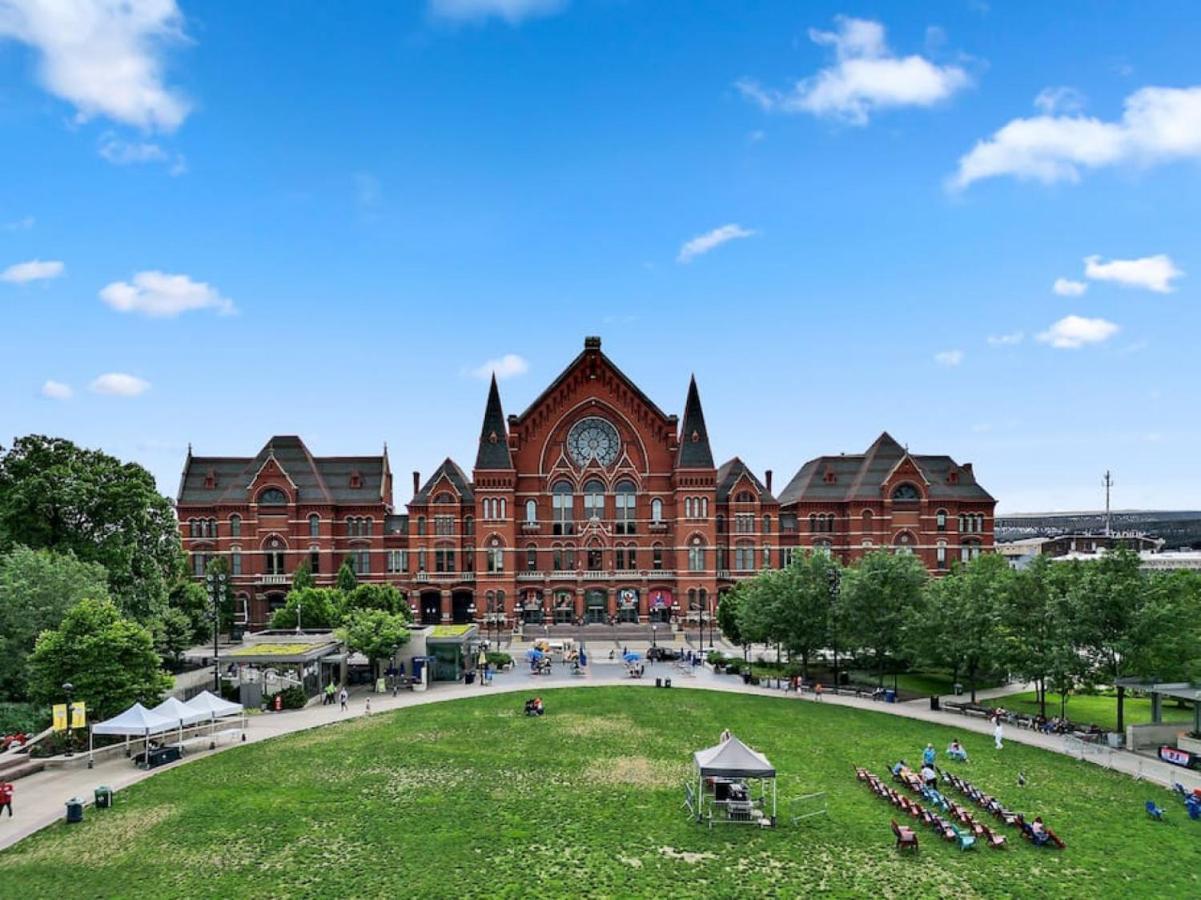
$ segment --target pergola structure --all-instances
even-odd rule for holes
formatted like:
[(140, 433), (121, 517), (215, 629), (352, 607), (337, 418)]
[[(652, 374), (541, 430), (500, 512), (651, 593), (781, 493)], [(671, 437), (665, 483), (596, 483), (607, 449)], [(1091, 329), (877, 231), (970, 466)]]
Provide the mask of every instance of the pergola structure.
[(1146, 693), (1151, 697), (1152, 711), (1151, 724), (1163, 724), (1162, 711), (1162, 704), (1165, 697), (1190, 701), (1193, 703), (1194, 718), (1193, 731), (1201, 734), (1201, 688), (1188, 682), (1159, 682), (1134, 678), (1125, 678), (1116, 680), (1116, 685), (1119, 691), (1119, 702), (1123, 701), (1126, 690), (1134, 690)]
[[(711, 828), (713, 822), (772, 826), (776, 824), (777, 808), (776, 770), (764, 755), (750, 748), (731, 734), (718, 745), (694, 752), (695, 786), (687, 785), (685, 803), (698, 821), (707, 821)], [(753, 791), (750, 782), (758, 786), (758, 795)], [(770, 817), (767, 812), (770, 784)]]

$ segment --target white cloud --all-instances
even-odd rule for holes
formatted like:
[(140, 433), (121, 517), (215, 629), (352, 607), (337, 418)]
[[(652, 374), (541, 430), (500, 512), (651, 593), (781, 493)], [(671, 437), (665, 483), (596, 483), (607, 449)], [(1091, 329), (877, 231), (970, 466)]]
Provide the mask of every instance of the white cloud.
[(0, 0), (0, 38), (11, 38), (33, 47), (39, 54), (38, 79), (47, 91), (74, 105), (80, 122), (99, 116), (146, 129), (173, 130), (183, 122), (190, 108), (181, 95), (163, 84), (164, 47), (183, 40), (182, 16), (174, 0)]
[(0, 274), (0, 281), (19, 284), (23, 284), (33, 281), (51, 279), (61, 276), (65, 269), (64, 263), (60, 261), (40, 260), (36, 259), (11, 265)]
[(35, 223), (34, 216), (26, 216), (19, 219), (4, 223), (2, 227), (6, 231), (22, 231), (32, 229)]
[(1168, 254), (1159, 254), (1153, 256), (1127, 260), (1114, 259), (1103, 263), (1101, 257), (1094, 255), (1085, 258), (1085, 276), (1091, 280), (1116, 282), (1125, 286), (1141, 288), (1160, 293), (1168, 293), (1174, 290), (1173, 281), (1185, 274), (1174, 265)]
[(1148, 166), (1180, 159), (1201, 158), (1201, 87), (1181, 88), (1145, 87), (1126, 97), (1122, 118), (1114, 123), (1080, 115), (1048, 115), (1014, 119), (960, 157), (958, 170), (948, 183), (952, 189), (963, 189), (976, 181), (992, 177), (1009, 176), (1050, 184), (1061, 181), (1078, 182), (1083, 170), (1123, 164)]
[(46, 380), (41, 389), (42, 396), (52, 399), (61, 400), (70, 399), (73, 395), (73, 391), (71, 387), (64, 383), (53, 380)]
[(881, 109), (911, 106), (927, 107), (944, 100), (970, 84), (969, 75), (957, 65), (940, 66), (919, 55), (896, 57), (886, 44), (884, 27), (880, 22), (837, 16), (837, 31), (829, 33), (810, 28), (809, 37), (813, 42), (834, 48), (836, 63), (813, 76), (799, 81), (786, 91), (766, 90), (753, 80), (743, 79), (735, 84), (744, 96), (769, 111), (800, 112), (835, 118), (856, 125), (866, 125), (872, 113)]
[(1060, 277), (1055, 280), (1052, 287), (1053, 292), (1059, 296), (1072, 297), (1077, 297), (1083, 295), (1086, 291), (1088, 286), (1087, 283)]
[(1053, 115), (1057, 113), (1071, 114), (1080, 112), (1084, 106), (1084, 96), (1074, 88), (1064, 86), (1044, 88), (1035, 98), (1034, 104), (1044, 115)]
[(998, 335), (992, 335), (987, 337), (987, 343), (992, 346), (1009, 346), (1016, 345), (1022, 342), (1025, 336), (1021, 330), (1015, 332)]
[(436, 17), (456, 21), (480, 21), (495, 17), (502, 19), (510, 24), (516, 24), (525, 19), (554, 14), (566, 6), (566, 0), (429, 0), (429, 12)]
[(1119, 331), (1119, 326), (1109, 321), (1098, 318), (1086, 318), (1074, 315), (1069, 315), (1052, 324), (1047, 331), (1040, 333), (1037, 337), (1039, 341), (1060, 349), (1075, 349), (1091, 344), (1104, 342)]
[(98, 150), (101, 157), (116, 165), (124, 165), (154, 163), (162, 163), (169, 166), (169, 173), (174, 176), (186, 173), (186, 162), (181, 154), (169, 152), (156, 143), (143, 141), (127, 141), (111, 133), (106, 133), (100, 140)]
[(677, 256), (677, 261), (681, 263), (687, 263), (696, 257), (702, 255), (731, 240), (747, 238), (757, 234), (754, 230), (744, 228), (737, 224), (727, 224), (695, 237), (685, 242), (681, 247)]
[(519, 355), (510, 353), (495, 359), (488, 360), (484, 364), (469, 371), (472, 376), (484, 380), (489, 380), (494, 374), (498, 381), (526, 373), (529, 368), (529, 362)]
[(937, 364), (948, 367), (955, 367), (961, 364), (965, 355), (962, 350), (955, 349), (941, 352), (935, 354), (934, 359)]
[(112, 396), (135, 397), (150, 389), (150, 384), (144, 380), (129, 374), (121, 373), (106, 373), (96, 378), (90, 383), (89, 388), (93, 393)]
[(231, 314), (236, 311), (232, 300), (223, 296), (208, 283), (194, 281), (187, 275), (166, 273), (151, 270), (135, 273), (131, 282), (119, 281), (108, 284), (98, 293), (103, 301), (120, 312), (135, 312), (158, 318), (174, 317), (188, 311), (213, 308), (222, 314)]

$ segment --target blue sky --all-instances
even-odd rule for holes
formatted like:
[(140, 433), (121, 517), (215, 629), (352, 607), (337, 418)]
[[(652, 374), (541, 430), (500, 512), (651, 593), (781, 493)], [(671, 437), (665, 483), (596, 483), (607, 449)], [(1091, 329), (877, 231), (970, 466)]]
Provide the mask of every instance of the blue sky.
[(253, 454), (272, 433), (300, 433), (317, 453), (371, 453), (387, 442), (403, 504), (411, 468), (428, 472), (447, 454), (471, 466), (491, 361), (501, 360), (505, 411), (520, 412), (595, 333), (608, 354), (666, 410), (681, 412), (690, 372), (697, 374), (716, 455), (775, 470), (778, 485), (815, 454), (861, 451), (884, 429), (915, 450), (968, 460), (1005, 511), (1099, 507), (1102, 472), (1113, 469), (1118, 507), (1201, 508), (1196, 466), (1201, 184), (1201, 7), (1191, 2), (1058, 4), (940, 3), (640, 2), (636, 0), (434, 0), (387, 4), (147, 2), (136, 4), (0, 0), (0, 373), (0, 443), (25, 432), (55, 433), (144, 463), (172, 495), (188, 442), (201, 454)]

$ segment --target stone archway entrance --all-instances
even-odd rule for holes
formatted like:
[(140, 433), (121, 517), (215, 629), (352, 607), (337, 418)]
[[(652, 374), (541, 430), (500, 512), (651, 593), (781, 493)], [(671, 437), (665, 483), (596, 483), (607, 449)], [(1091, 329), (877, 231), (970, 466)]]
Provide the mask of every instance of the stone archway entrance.
[(452, 620), (454, 624), (471, 624), (475, 618), (475, 607), (473, 594), (471, 590), (462, 589), (452, 592)]
[(554, 605), (553, 618), (555, 624), (571, 624), (575, 622), (575, 614), (574, 593), (568, 590), (559, 590), (554, 592)]
[(640, 599), (638, 590), (633, 588), (623, 588), (618, 590), (617, 595), (618, 606), (617, 619), (618, 623), (629, 623), (636, 624), (640, 621), (639, 608)]
[(585, 592), (585, 624), (604, 624), (607, 620), (607, 592), (603, 589), (590, 589)]
[(420, 596), (420, 623), (424, 625), (435, 625), (441, 623), (441, 591), (423, 591)]

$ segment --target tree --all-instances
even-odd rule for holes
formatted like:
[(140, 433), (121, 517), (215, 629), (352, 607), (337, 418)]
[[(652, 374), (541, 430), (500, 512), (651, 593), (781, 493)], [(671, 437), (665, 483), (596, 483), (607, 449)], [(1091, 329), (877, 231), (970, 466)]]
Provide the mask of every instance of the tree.
[(235, 605), (233, 595), (233, 588), (229, 560), (227, 556), (222, 555), (209, 560), (206, 567), (204, 589), (206, 601), (205, 623), (207, 636), (211, 638), (212, 620), (212, 602), (208, 592), (207, 580), (209, 575), (219, 579), (224, 574), (226, 587), (222, 597), (220, 612), (220, 629), (227, 633), (231, 631), (233, 626)]
[(147, 705), (157, 704), (173, 680), (162, 670), (151, 633), (145, 626), (125, 617), (111, 600), (83, 599), (67, 612), (58, 628), (41, 632), (29, 661), (29, 693), (34, 701), (49, 704), (63, 701), (61, 685), (65, 682), (73, 683), (75, 697), (87, 703), (93, 717), (107, 718), (137, 702)]
[(725, 640), (733, 644), (744, 648), (744, 656), (746, 643), (741, 631), (740, 622), (740, 610), (743, 599), (742, 581), (731, 589), (719, 595), (716, 617), (717, 624)]
[(190, 579), (180, 579), (171, 591), (168, 600), (168, 611), (177, 611), (186, 617), (190, 624), (191, 643), (200, 643), (211, 639), (212, 633), (211, 602), (205, 585)]
[(0, 552), (17, 545), (73, 553), (81, 561), (101, 563), (107, 571), (109, 592), (124, 613), (146, 623), (166, 609), (168, 591), (182, 569), (182, 556), (178, 526), (170, 502), (157, 491), (152, 475), (138, 464), (122, 462), (100, 451), (83, 449), (66, 440), (34, 435), (19, 438), (8, 452), (0, 451)]
[(1201, 572), (1186, 570), (1154, 572), (1147, 581), (1147, 598), (1137, 626), (1140, 633), (1135, 643), (1138, 648), (1137, 656), (1129, 662), (1131, 674), (1158, 681), (1194, 681), (1201, 677)]
[(310, 561), (306, 555), (301, 561), (293, 572), (293, 576), (291, 590), (301, 590), (317, 586), (313, 576)]
[(288, 592), (284, 606), (274, 612), (271, 621), (271, 627), (276, 629), (313, 628), (331, 628), (340, 624), (343, 614), (344, 597), (338, 590), (326, 588), (309, 588), (301, 590)]
[(0, 556), (0, 696), (10, 700), (23, 700), (27, 695), (27, 657), (34, 647), (38, 635), (44, 630), (58, 627), (67, 611), (82, 599), (109, 600), (106, 569), (98, 564), (83, 562), (70, 553), (62, 553), (19, 546)]
[[(961, 668), (968, 679), (971, 701), (975, 704), (978, 679), (981, 674), (1003, 664), (1004, 656), (1000, 623), (1008, 592), (1013, 589), (1013, 575), (1007, 561), (998, 554), (985, 554), (956, 569), (943, 579), (944, 584), (936, 597), (927, 597), (946, 604), (950, 608), (942, 614), (942, 625), (946, 629), (938, 638), (946, 644), (945, 652), (954, 657), (955, 670)], [(927, 618), (936, 615), (928, 602), (925, 608)]]
[(170, 660), (174, 667), (178, 667), (182, 655), (193, 643), (194, 631), (193, 624), (186, 614), (178, 609), (171, 608), (165, 611), (161, 618), (156, 622), (153, 631), (156, 648), (164, 658)]
[(358, 580), (349, 557), (343, 561), (336, 577), (336, 588), (344, 594), (349, 594), (358, 586)]
[(403, 615), (379, 609), (355, 609), (349, 613), (342, 627), (338, 629), (337, 635), (351, 650), (362, 653), (368, 658), (373, 676), (376, 671), (376, 661), (390, 656), (409, 639), (408, 619)]
[(1040, 554), (1026, 568), (1014, 573), (1011, 590), (1003, 595), (999, 623), (999, 630), (1005, 664), (1010, 673), (1023, 680), (1034, 682), (1041, 715), (1046, 716), (1046, 698), (1048, 687), (1054, 686), (1066, 692), (1073, 685), (1081, 669), (1081, 659), (1074, 646), (1068, 588), (1076, 570), (1071, 566), (1055, 563)]
[(853, 645), (871, 651), (876, 661), (879, 683), (882, 687), (887, 661), (903, 648), (903, 626), (907, 617), (920, 612), (923, 586), (927, 576), (924, 568), (916, 556), (879, 550), (863, 556), (857, 565), (847, 570), (841, 581), (841, 607), (847, 635)]
[(781, 643), (788, 649), (790, 655), (801, 656), (803, 674), (807, 679), (810, 657), (829, 644), (832, 597), (831, 585), (839, 565), (828, 552), (814, 551), (795, 558), (789, 566), (779, 571), (777, 608), (782, 617)]
[(411, 616), (411, 611), (400, 591), (390, 584), (360, 584), (345, 596), (345, 607), (346, 611), (374, 609), (405, 616), (407, 621)]

